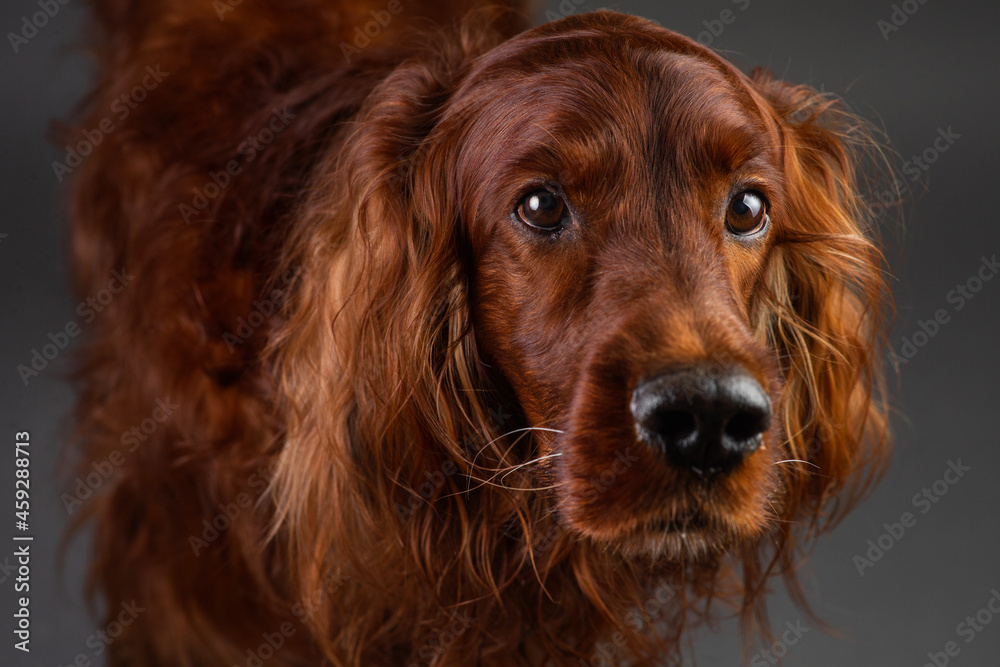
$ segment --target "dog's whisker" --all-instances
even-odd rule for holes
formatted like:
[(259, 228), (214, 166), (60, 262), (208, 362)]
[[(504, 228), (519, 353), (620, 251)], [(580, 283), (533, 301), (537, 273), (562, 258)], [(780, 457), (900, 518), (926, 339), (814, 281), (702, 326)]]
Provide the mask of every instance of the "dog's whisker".
[[(477, 490), (485, 486), (511, 491), (537, 492), (560, 488), (565, 483), (556, 483), (545, 486), (533, 487), (516, 487), (506, 486), (492, 481), (493, 478), (486, 479), (469, 476), (470, 485), (466, 490), (443, 495), (439, 497), (443, 499), (459, 495), (467, 494), (473, 490)], [(474, 487), (470, 486), (473, 480), (479, 483)]]
[[(466, 491), (467, 493), (472, 490), (471, 482), (474, 478), (479, 484), (476, 489), (486, 485), (498, 488), (515, 491), (541, 491), (560, 487), (563, 484), (557, 484), (541, 487), (531, 487), (523, 488), (506, 486), (502, 483), (506, 476), (518, 469), (531, 464), (539, 463), (545, 460), (561, 456), (561, 453), (552, 453), (515, 465), (504, 468), (498, 469), (494, 475), (487, 479), (468, 476), (470, 483)], [(499, 484), (493, 481), (499, 475), (503, 475)]]
[(785, 459), (787, 460), (776, 461), (775, 465), (787, 463), (801, 463), (815, 467), (816, 469), (820, 469), (820, 466), (812, 462), (799, 459)]
[[(481, 453), (493, 444), (502, 439), (511, 435), (521, 433), (526, 434), (533, 431), (539, 431), (552, 432), (561, 434), (565, 431), (544, 427), (532, 427), (528, 426), (512, 430), (494, 438), (487, 443), (476, 452), (470, 463), (470, 469), (476, 469), (476, 461), (480, 453)], [(506, 457), (507, 455), (520, 439), (520, 437), (510, 444), (512, 445), (503, 453), (502, 457)], [(484, 469), (491, 472), (495, 470), (502, 472), (508, 469)], [(466, 494), (471, 491), (471, 480), (470, 485), (466, 490)], [(474, 479), (470, 475), (469, 480)]]
[(541, 462), (545, 460), (562, 456), (561, 451), (543, 456), (537, 457), (536, 458), (514, 466), (511, 469), (504, 473), (500, 480), (501, 486), (506, 478), (508, 476), (516, 470), (526, 466)]
[(490, 468), (480, 467), (479, 471), (495, 473), (492, 478), (502, 474), (505, 475), (510, 473), (519, 468), (546, 460), (555, 457), (562, 456), (561, 452), (557, 453), (552, 453), (534, 458), (530, 460), (523, 462), (497, 468)]
[(515, 429), (499, 436), (493, 440), (492, 440), (485, 446), (488, 446), (501, 439), (510, 435), (517, 433), (529, 431), (538, 431), (551, 432), (561, 434), (565, 433), (563, 430), (544, 427), (522, 427), (524, 428)]

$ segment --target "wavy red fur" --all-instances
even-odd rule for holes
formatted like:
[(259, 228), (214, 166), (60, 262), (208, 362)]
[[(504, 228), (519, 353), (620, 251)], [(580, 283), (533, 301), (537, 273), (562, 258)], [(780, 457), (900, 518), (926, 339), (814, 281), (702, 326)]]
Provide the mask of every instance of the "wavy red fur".
[[(167, 75), (74, 173), (72, 219), (74, 270), (79, 293), (89, 296), (118, 268), (136, 276), (96, 320), (80, 357), (76, 436), (82, 469), (123, 450), (123, 434), (152, 414), (158, 398), (177, 405), (76, 515), (94, 531), (91, 587), (114, 614), (119, 601), (137, 600), (147, 608), (110, 648), (111, 665), (243, 665), (268, 635), (289, 628), (270, 665), (579, 665), (602, 644), (621, 665), (679, 659), (686, 628), (731, 605), (766, 634), (765, 583), (779, 573), (802, 603), (795, 572), (804, 549), (860, 499), (887, 461), (889, 449), (880, 350), (889, 303), (881, 255), (861, 192), (866, 159), (878, 151), (863, 123), (831, 98), (756, 71), (748, 77), (699, 44), (641, 19), (608, 12), (585, 13), (528, 30), (520, 12), (483, 7), (462, 18), (470, 3), (405, 3), (365, 49), (344, 50), (380, 2), (240, 3), (221, 18), (207, 2), (97, 2), (100, 77), (79, 128), (92, 128), (154, 66)], [(708, 367), (745, 372), (774, 410), (757, 450), (726, 472), (692, 473), (640, 442), (628, 399), (650, 373)], [(725, 231), (726, 201), (747, 182), (767, 200), (771, 226), (750, 241)], [(539, 186), (555, 191), (571, 213), (557, 233), (541, 233), (519, 222), (514, 209)], [(271, 140), (256, 147), (244, 141), (269, 126)], [(222, 186), (218, 175), (233, 160), (238, 169)], [(223, 529), (205, 529), (236, 506)]]

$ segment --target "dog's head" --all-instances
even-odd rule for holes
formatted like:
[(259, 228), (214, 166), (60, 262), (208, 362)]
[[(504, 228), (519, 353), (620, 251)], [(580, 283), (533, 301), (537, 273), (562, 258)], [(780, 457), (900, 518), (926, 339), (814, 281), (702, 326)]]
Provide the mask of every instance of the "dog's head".
[[(815, 91), (772, 81), (764, 72), (747, 77), (706, 48), (648, 22), (608, 11), (547, 24), (479, 53), (467, 33), (429, 60), (420, 56), (398, 68), (373, 94), (341, 156), (329, 164), (318, 183), (333, 189), (314, 198), (294, 256), (306, 264), (306, 278), (284, 333), (283, 371), (291, 404), (283, 480), (285, 519), (308, 516), (324, 494), (355, 487), (360, 498), (385, 498), (385, 517), (413, 540), (452, 519), (470, 550), (477, 524), (553, 515), (572, 536), (628, 558), (683, 561), (750, 548), (771, 537), (784, 544), (794, 522), (834, 518), (869, 481), (866, 465), (882, 461), (886, 439), (878, 346), (886, 295), (880, 260), (858, 189), (858, 154), (867, 148), (861, 123)], [(465, 503), (476, 493), (489, 498), (477, 509), (440, 510), (450, 502)]]
[(788, 221), (791, 193), (783, 169), (785, 136), (776, 115), (742, 75), (691, 41), (633, 19), (605, 16), (550, 27), (514, 40), (484, 57), (458, 90), (437, 131), (452, 134), (459, 218), (468, 237), (470, 299), (479, 349), (511, 387), (530, 425), (553, 429), (536, 433), (540, 455), (549, 455), (555, 502), (566, 523), (586, 536), (630, 549), (675, 557), (721, 546), (762, 532), (780, 504), (778, 460), (793, 458), (782, 446), (780, 352), (768, 344), (765, 299), (774, 247), (800, 220)]

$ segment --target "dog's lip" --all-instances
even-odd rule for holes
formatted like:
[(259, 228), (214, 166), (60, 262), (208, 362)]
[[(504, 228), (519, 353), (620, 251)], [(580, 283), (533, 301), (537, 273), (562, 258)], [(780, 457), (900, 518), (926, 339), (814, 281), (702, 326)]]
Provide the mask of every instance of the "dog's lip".
[(697, 510), (691, 510), (666, 516), (658, 517), (645, 521), (641, 528), (645, 532), (660, 534), (685, 534), (705, 532), (710, 528), (710, 520), (703, 513)]
[(730, 531), (720, 530), (721, 526), (704, 512), (693, 510), (654, 517), (634, 525), (633, 529), (618, 538), (617, 543), (629, 553), (650, 555), (656, 558), (676, 559), (687, 558), (697, 559), (719, 553), (726, 549), (731, 535)]

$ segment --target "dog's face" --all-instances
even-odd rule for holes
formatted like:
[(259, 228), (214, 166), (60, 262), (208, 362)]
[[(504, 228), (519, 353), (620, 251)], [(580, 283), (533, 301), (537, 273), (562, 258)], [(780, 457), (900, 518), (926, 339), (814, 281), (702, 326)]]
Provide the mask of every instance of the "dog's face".
[(775, 236), (781, 232), (783, 196), (778, 127), (761, 109), (744, 80), (688, 40), (649, 25), (643, 48), (623, 48), (615, 34), (561, 35), (547, 41), (520, 38), (497, 49), (456, 95), (443, 125), (460, 135), (456, 166), (463, 226), (470, 250), (470, 296), (475, 337), (485, 358), (513, 390), (530, 427), (538, 427), (539, 456), (549, 455), (546, 475), (563, 521), (581, 533), (630, 552), (675, 556), (717, 550), (759, 533), (774, 514), (775, 466), (780, 454), (778, 419), (773, 416), (780, 388), (773, 355), (754, 333), (750, 314)]
[[(347, 428), (382, 443), (377, 460), (349, 452), (372, 484), (389, 468), (402, 494), (414, 492), (447, 456), (484, 487), (497, 489), (493, 473), (533, 476), (498, 491), (511, 513), (483, 514), (490, 532), (528, 506), (537, 520), (556, 511), (561, 523), (608, 551), (667, 560), (753, 554), (761, 543), (790, 544), (793, 524), (815, 528), (849, 508), (871, 480), (862, 469), (886, 461), (884, 405), (871, 399), (881, 386), (878, 350), (885, 285), (879, 251), (868, 231), (855, 148), (872, 145), (854, 117), (811, 89), (772, 81), (765, 72), (746, 77), (701, 45), (643, 20), (609, 12), (596, 12), (540, 26), (491, 48), (444, 48), (440, 62), (410, 61), (378, 86), (328, 181), (349, 183), (348, 201), (359, 202), (349, 222), (318, 204), (318, 225), (330, 220), (328, 248), (359, 248), (330, 256), (320, 275), (353, 276), (343, 289), (335, 279), (301, 301), (302, 322), (288, 326), (318, 358), (338, 349), (343, 370), (321, 374), (330, 403), (355, 395), (351, 422), (304, 429), (303, 442), (323, 442), (324, 433)], [(509, 424), (491, 423), (485, 402), (494, 388), (512, 393), (536, 446), (530, 451), (518, 450)], [(462, 491), (439, 488), (444, 503)]]

